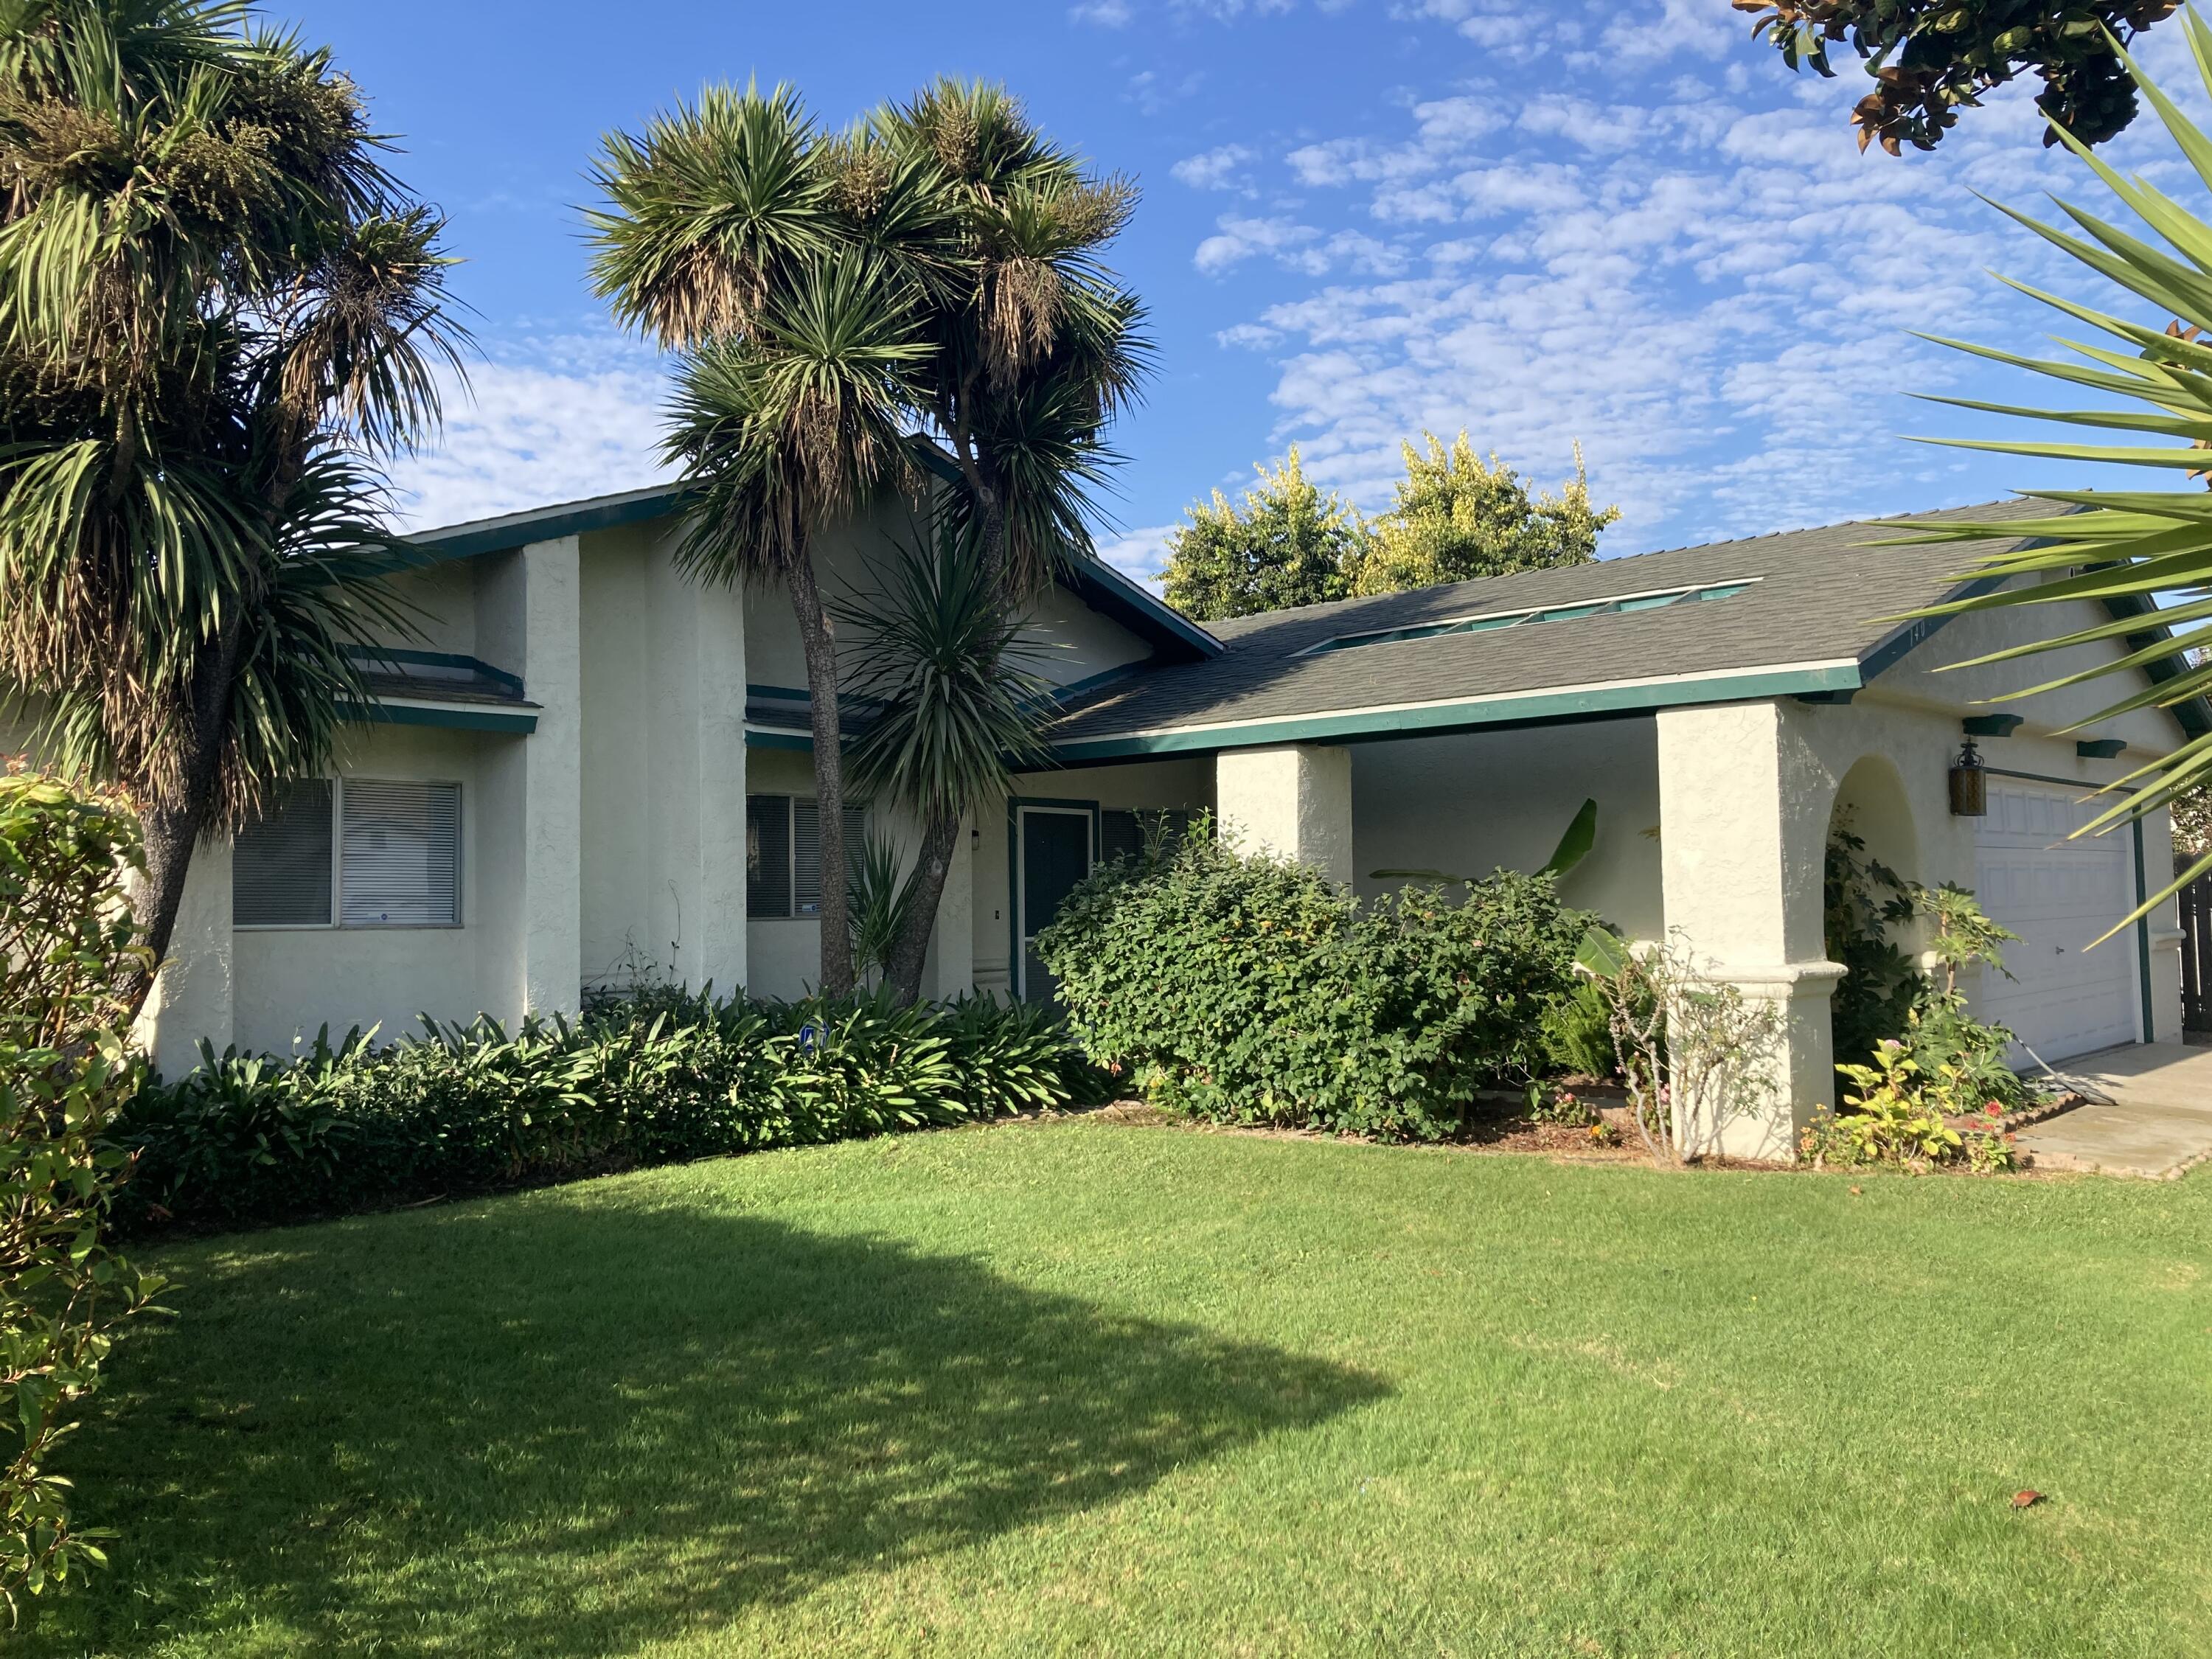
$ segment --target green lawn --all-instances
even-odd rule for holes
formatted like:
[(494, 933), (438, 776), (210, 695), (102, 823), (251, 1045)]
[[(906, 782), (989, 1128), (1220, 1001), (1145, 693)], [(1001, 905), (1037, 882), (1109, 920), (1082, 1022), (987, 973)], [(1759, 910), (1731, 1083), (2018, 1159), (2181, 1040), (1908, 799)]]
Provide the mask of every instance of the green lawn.
[[(2172, 1654), (2212, 1652), (2212, 1176), (2166, 1185), (1656, 1172), (1073, 1121), (941, 1133), (702, 1164), (496, 1200), (200, 1243), (162, 1252), (179, 1318), (129, 1343), (103, 1419), (74, 1444), (82, 1513), (124, 1529), (113, 1569), (78, 1597), (39, 1608), (26, 1648), (40, 1653), (1206, 1653)], [(2052, 1498), (2021, 1514), (2008, 1500), (2024, 1486)]]

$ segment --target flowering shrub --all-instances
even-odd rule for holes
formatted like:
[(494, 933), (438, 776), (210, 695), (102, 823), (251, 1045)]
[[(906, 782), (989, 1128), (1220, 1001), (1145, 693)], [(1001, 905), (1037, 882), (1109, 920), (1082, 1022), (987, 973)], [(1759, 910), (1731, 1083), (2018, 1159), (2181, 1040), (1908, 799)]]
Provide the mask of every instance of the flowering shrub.
[[(1891, 1040), (1876, 1047), (1874, 1065), (1839, 1066), (1858, 1089), (1845, 1098), (1848, 1112), (1820, 1114), (1804, 1132), (1800, 1150), (1816, 1166), (1852, 1167), (1886, 1164), (1916, 1169), (1961, 1164), (1978, 1172), (1998, 1172), (2016, 1167), (2012, 1137), (2002, 1126), (2004, 1107), (1996, 1100), (1976, 1101), (1972, 1076), (1962, 1067), (1945, 1063), (1927, 1073), (1903, 1044)], [(1958, 1127), (1976, 1119), (1980, 1127)]]

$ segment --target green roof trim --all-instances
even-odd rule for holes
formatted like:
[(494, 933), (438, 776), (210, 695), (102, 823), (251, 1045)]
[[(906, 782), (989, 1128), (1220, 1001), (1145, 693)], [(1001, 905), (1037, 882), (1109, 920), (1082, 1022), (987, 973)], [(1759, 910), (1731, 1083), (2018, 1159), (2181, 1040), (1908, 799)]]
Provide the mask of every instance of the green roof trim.
[[(534, 509), (423, 532), (396, 540), (394, 568), (484, 556), (537, 543), (641, 523), (681, 512), (691, 492), (678, 485), (663, 485)], [(1224, 647), (1212, 634), (1096, 557), (1062, 562), (1061, 579), (1086, 604), (1150, 641), (1170, 661), (1217, 656)], [(951, 460), (933, 451), (924, 463), (947, 481), (959, 477)]]
[(386, 724), (520, 735), (535, 733), (538, 716), (533, 712), (512, 712), (483, 708), (434, 708), (385, 702), (367, 705), (349, 702), (340, 706), (344, 718), (359, 724)]
[(1192, 726), (1155, 732), (1066, 740), (1052, 745), (1054, 758), (1065, 764), (1308, 742), (1340, 743), (1469, 730), (1492, 726), (1556, 723), (1692, 704), (1766, 698), (1856, 689), (1861, 681), (1855, 664), (1831, 664), (1751, 673), (1607, 685), (1397, 708), (1355, 710), (1218, 726)]

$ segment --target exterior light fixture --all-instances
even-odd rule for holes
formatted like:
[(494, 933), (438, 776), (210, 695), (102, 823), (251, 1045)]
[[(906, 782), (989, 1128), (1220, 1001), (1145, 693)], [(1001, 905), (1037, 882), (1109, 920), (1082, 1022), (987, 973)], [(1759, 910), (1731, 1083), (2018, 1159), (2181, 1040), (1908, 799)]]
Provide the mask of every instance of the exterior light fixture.
[(1948, 773), (1950, 810), (1954, 816), (1976, 817), (1986, 816), (1986, 772), (1972, 737), (1967, 736)]

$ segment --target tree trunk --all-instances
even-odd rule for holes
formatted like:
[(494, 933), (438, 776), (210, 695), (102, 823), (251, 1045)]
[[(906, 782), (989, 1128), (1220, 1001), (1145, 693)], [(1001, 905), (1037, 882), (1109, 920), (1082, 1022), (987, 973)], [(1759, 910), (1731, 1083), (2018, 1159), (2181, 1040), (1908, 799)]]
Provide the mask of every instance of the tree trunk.
[(893, 988), (899, 1006), (909, 1006), (919, 997), (927, 946), (963, 825), (958, 814), (938, 814), (927, 825), (920, 854), (918, 900), (891, 951), (884, 976)]
[(191, 858), (212, 812), (228, 721), (229, 698), (243, 623), (234, 619), (224, 628), (211, 649), (197, 662), (190, 687), (180, 787), (174, 799), (149, 801), (140, 813), (146, 858), (145, 877), (134, 898), (140, 943), (150, 951), (155, 968), (135, 976), (127, 989), (126, 1020), (135, 1020), (150, 994), (161, 963), (168, 952)]
[(801, 639), (808, 685), (817, 800), (821, 879), (819, 990), (832, 998), (849, 995), (854, 982), (849, 914), (849, 878), (844, 841), (843, 797), (837, 668), (831, 623), (823, 602), (808, 550), (802, 550), (787, 568), (787, 580)]

